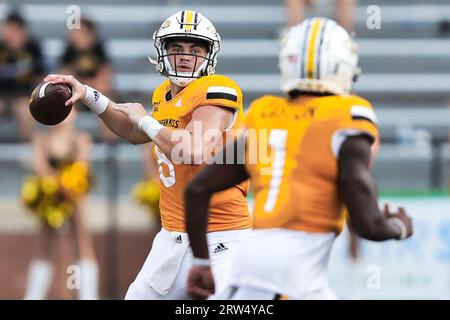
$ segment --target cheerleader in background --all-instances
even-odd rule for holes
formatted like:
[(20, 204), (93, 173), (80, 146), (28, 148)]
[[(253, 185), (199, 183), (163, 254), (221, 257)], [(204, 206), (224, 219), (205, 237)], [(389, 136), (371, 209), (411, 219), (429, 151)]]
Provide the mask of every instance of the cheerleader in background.
[(156, 234), (161, 229), (161, 221), (159, 205), (160, 194), (159, 173), (156, 163), (152, 154), (153, 147), (153, 143), (150, 143), (143, 146), (142, 151), (142, 159), (145, 179), (136, 184), (132, 191), (132, 195), (133, 199), (143, 206), (144, 206), (147, 212), (151, 217)]
[[(64, 52), (60, 60), (60, 74), (72, 74), (85, 84), (95, 88), (109, 97), (113, 97), (112, 82), (113, 71), (108, 54), (105, 48), (103, 40), (99, 36), (96, 23), (92, 20), (83, 17), (80, 21), (80, 27), (68, 31)], [(113, 143), (117, 142), (117, 138), (106, 126), (103, 122), (99, 120), (100, 136), (103, 141), (109, 143)], [(80, 110), (88, 110), (84, 108)]]
[[(90, 235), (88, 231), (84, 214), (84, 198), (91, 185), (91, 178), (88, 164), (92, 142), (89, 135), (76, 129), (75, 124), (77, 111), (73, 109), (69, 117), (60, 124), (52, 127), (45, 133), (36, 133), (33, 139), (33, 165), (35, 176), (28, 177), (22, 187), (21, 193), (22, 201), (41, 222), (38, 247), (35, 257), (30, 264), (24, 299), (45, 299), (52, 281), (55, 269), (51, 262), (59, 254), (58, 249), (65, 233), (69, 231), (71, 242), (77, 260), (75, 264), (79, 275), (79, 279), (74, 279), (73, 285), (78, 283), (79, 299), (98, 299), (98, 268)], [(70, 283), (64, 278), (65, 286)], [(66, 267), (63, 272), (68, 276), (72, 275), (66, 273)], [(68, 289), (78, 288), (76, 285)]]

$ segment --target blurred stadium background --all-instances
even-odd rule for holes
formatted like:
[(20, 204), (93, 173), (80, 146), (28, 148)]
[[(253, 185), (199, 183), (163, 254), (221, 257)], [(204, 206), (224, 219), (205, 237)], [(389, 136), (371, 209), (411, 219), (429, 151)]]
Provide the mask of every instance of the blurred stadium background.
[[(383, 199), (406, 207), (416, 220), (416, 236), (402, 244), (391, 242), (384, 244), (361, 243), (361, 254), (356, 261), (349, 258), (346, 233), (339, 238), (330, 263), (331, 283), (341, 298), (450, 298), (450, 149), (449, 145), (450, 109), (450, 2), (446, 0), (360, 0), (354, 16), (356, 37), (359, 46), (362, 72), (354, 91), (373, 103), (379, 119), (382, 143), (375, 167), (376, 182)], [(211, 19), (222, 36), (223, 44), (219, 57), (218, 73), (224, 73), (234, 78), (243, 89), (246, 107), (255, 98), (266, 93), (279, 94), (279, 79), (277, 65), (278, 35), (287, 22), (281, 0), (175, 1), (153, 0), (81, 0), (6, 1), (0, 4), (0, 20), (14, 7), (18, 8), (29, 23), (31, 32), (41, 45), (49, 72), (55, 72), (63, 50), (66, 33), (67, 6), (74, 4), (81, 6), (81, 13), (97, 23), (114, 71), (113, 88), (117, 101), (134, 101), (150, 105), (152, 91), (162, 80), (147, 61), (147, 55), (154, 56), (152, 34), (165, 17), (180, 9), (189, 8), (200, 11)], [(130, 196), (131, 189), (143, 177), (140, 148), (126, 143), (106, 144), (100, 138), (96, 116), (83, 111), (78, 118), (79, 126), (91, 133), (96, 142), (93, 152), (93, 167), (96, 178), (95, 189), (89, 194), (87, 207), (89, 227), (93, 233), (96, 254), (100, 264), (101, 298), (121, 298), (141, 266), (151, 246), (154, 221)], [(0, 116), (0, 299), (21, 299), (25, 289), (27, 266), (31, 258), (38, 224), (20, 203), (19, 192), (23, 178), (31, 171), (31, 151), (29, 143), (19, 143), (17, 129), (8, 113)], [(381, 29), (368, 30), (366, 23), (368, 5), (378, 5), (381, 9)], [(321, 0), (306, 14), (333, 17), (332, 0)], [(54, 283), (50, 298), (61, 298), (56, 287)]]

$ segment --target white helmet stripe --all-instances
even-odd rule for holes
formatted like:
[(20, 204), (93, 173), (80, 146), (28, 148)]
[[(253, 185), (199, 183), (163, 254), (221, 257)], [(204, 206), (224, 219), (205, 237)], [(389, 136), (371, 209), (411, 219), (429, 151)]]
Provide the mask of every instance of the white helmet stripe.
[(295, 90), (344, 95), (350, 92), (353, 79), (357, 69), (358, 58), (357, 45), (345, 30), (333, 21), (323, 18), (307, 19), (297, 26), (291, 28), (283, 42), (279, 57), (279, 65), (282, 77), (282, 90), (288, 92)]

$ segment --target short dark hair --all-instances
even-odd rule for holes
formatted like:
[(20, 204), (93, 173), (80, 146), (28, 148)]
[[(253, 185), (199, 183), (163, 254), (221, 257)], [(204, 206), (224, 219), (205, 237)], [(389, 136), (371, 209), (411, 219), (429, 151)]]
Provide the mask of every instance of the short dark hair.
[(22, 27), (26, 27), (26, 22), (22, 15), (16, 10), (12, 11), (11, 11), (5, 19), (5, 23), (18, 25)]
[(97, 30), (96, 24), (91, 20), (87, 18), (84, 17), (80, 19), (80, 23), (82, 26), (87, 28), (91, 33), (96, 34)]
[(301, 96), (308, 95), (318, 97), (322, 97), (334, 95), (333, 93), (327, 92), (320, 92), (306, 91), (295, 89), (290, 91), (287, 94), (290, 100), (291, 99), (292, 100), (297, 98)]

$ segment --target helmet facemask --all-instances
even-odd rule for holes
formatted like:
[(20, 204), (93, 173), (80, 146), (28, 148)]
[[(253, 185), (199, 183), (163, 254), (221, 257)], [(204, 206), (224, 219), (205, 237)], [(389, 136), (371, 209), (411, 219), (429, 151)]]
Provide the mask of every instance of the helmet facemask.
[[(220, 49), (221, 39), (212, 22), (200, 13), (192, 10), (183, 10), (174, 14), (165, 20), (157, 31), (153, 34), (154, 44), (157, 53), (157, 57), (156, 61), (150, 58), (151, 62), (156, 65), (156, 69), (160, 74), (169, 78), (171, 82), (179, 86), (183, 87), (200, 77), (214, 74), (217, 61), (217, 56)], [(207, 50), (206, 56), (202, 57), (188, 53), (173, 53), (169, 54), (167, 51), (167, 45), (170, 41), (174, 41), (200, 43), (204, 44)], [(194, 67), (194, 71), (184, 72), (178, 72), (176, 66), (170, 63), (172, 56), (176, 59), (176, 55), (195, 56)], [(205, 61), (199, 61), (200, 58)]]
[[(211, 75), (215, 73), (215, 68), (217, 61), (217, 53), (219, 48), (219, 44), (209, 39), (198, 39), (198, 37), (192, 38), (194, 37), (181, 36), (183, 37), (175, 37), (155, 38), (155, 46), (157, 50), (158, 57), (157, 58), (157, 68), (161, 75), (168, 77), (174, 84), (182, 87), (186, 86), (196, 79), (206, 75)], [(167, 46), (174, 41), (189, 42), (202, 44), (206, 48), (207, 54), (204, 56), (188, 53), (168, 53)], [(195, 58), (193, 70), (188, 72), (181, 72), (177, 71), (177, 56), (190, 56)], [(171, 65), (169, 57), (173, 57), (174, 66)], [(199, 62), (200, 59), (204, 60), (203, 62)]]

